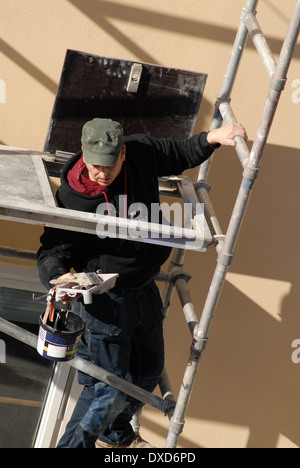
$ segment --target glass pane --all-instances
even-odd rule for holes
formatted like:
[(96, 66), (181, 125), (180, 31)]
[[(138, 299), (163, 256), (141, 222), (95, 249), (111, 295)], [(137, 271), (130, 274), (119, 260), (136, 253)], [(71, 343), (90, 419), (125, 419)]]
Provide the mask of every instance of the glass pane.
[[(52, 374), (53, 363), (41, 357), (36, 350), (0, 332), (0, 448), (24, 448), (31, 447), (33, 443), (49, 381)], [(46, 305), (45, 301), (41, 303), (32, 301), (32, 292), (0, 287), (0, 316), (37, 335), (39, 328), (39, 317), (44, 310)]]

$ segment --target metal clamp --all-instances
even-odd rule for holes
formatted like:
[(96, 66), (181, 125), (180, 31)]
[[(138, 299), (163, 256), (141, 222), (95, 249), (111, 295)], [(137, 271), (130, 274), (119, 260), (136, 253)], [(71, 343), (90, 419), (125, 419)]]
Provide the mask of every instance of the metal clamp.
[(188, 283), (191, 279), (193, 277), (188, 273), (182, 270), (182, 268), (175, 268), (173, 274), (173, 283), (175, 284), (179, 279), (183, 279), (184, 280)]
[(246, 162), (244, 169), (243, 176), (246, 179), (248, 179), (252, 181), (255, 181), (258, 175), (260, 169), (261, 168), (252, 166), (251, 161), (249, 158)]
[(222, 250), (219, 254), (218, 257), (217, 262), (222, 265), (227, 267), (230, 266), (233, 260), (234, 255), (232, 254), (227, 253)]
[(278, 92), (282, 92), (285, 88), (287, 80), (287, 78), (282, 79), (277, 77), (275, 74), (271, 80), (270, 85), (270, 87), (271, 89)]
[(127, 87), (127, 91), (133, 93), (137, 93), (138, 91), (139, 86), (143, 70), (143, 68), (142, 64), (138, 63), (134, 63), (132, 66), (130, 75)]

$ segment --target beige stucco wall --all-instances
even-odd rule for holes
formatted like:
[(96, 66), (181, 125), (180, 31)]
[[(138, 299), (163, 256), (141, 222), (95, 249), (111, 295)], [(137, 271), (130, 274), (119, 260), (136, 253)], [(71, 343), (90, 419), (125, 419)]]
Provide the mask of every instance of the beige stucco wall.
[[(215, 316), (207, 349), (203, 355), (186, 419), (186, 426), (180, 441), (181, 447), (300, 447), (299, 365), (292, 364), (292, 340), (300, 339), (299, 312), (300, 295), (299, 282), (299, 163), (300, 59), (300, 46), (298, 42), (285, 91), (282, 97), (262, 163), (262, 167), (236, 248), (236, 253)], [(42, 150), (67, 48), (98, 54), (153, 63), (208, 73), (208, 80), (196, 130), (209, 128), (214, 104), (222, 82), (244, 1), (240, 0), (153, 0), (149, 2), (138, 0), (1, 0), (0, 74), (0, 144)], [(254, 138), (267, 93), (267, 77), (253, 46), (248, 44), (233, 93), (233, 106), (236, 116), (247, 128), (250, 141)], [(214, 205), (225, 231), (240, 182), (241, 170), (235, 152), (222, 148), (215, 157), (209, 176)], [(177, 395), (188, 357), (191, 339), (184, 322), (179, 302), (175, 299), (166, 330), (167, 368)], [(259, 0), (258, 19), (277, 58), (295, 1)], [(194, 275), (189, 288), (199, 315), (202, 309), (216, 262), (215, 251), (205, 254), (187, 253), (185, 268)], [(0, 244), (32, 250), (38, 247), (41, 228), (25, 227), (1, 221)], [(145, 408), (142, 434), (159, 447), (163, 447), (168, 423), (167, 418), (150, 408)]]

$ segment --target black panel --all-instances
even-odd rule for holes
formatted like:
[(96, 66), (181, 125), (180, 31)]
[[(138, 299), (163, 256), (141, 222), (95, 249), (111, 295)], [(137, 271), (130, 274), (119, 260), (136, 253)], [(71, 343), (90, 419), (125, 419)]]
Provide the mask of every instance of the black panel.
[(132, 67), (135, 62), (94, 55), (76, 51), (68, 50), (65, 61), (52, 115), (44, 151), (52, 154), (58, 150), (74, 153), (80, 149), (81, 130), (85, 122), (96, 117), (113, 119), (121, 123), (124, 128), (125, 135), (136, 133), (144, 133), (159, 137), (186, 138), (192, 135), (206, 81), (207, 75), (143, 63), (143, 70), (137, 93), (126, 91)]

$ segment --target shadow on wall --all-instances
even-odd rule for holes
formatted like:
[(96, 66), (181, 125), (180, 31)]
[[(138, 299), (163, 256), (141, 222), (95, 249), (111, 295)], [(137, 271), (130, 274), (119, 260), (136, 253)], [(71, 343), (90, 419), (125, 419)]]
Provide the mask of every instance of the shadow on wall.
[[(234, 41), (238, 25), (236, 23), (233, 28), (229, 27), (214, 26), (210, 24), (195, 20), (186, 19), (174, 16), (133, 7), (120, 3), (101, 0), (91, 0), (87, 3), (80, 0), (69, 0), (69, 2), (98, 25), (101, 30), (103, 30), (115, 40), (125, 47), (141, 61), (156, 64), (157, 62), (156, 58), (142, 48), (126, 33), (110, 21), (112, 19), (120, 19), (129, 23), (137, 24), (158, 29), (172, 33), (218, 42), (222, 44), (227, 44), (232, 45)], [(27, 59), (23, 55), (4, 40), (0, 38), (0, 51), (51, 92), (56, 95), (57, 88), (57, 84), (46, 75), (48, 74), (41, 70)], [(279, 54), (282, 46), (282, 41), (274, 37), (265, 37), (274, 55)], [(295, 49), (294, 58), (300, 59), (300, 45), (298, 44)], [(248, 41), (247, 48), (254, 49), (253, 41)], [(99, 46), (99, 54), (105, 55), (105, 50)], [(279, 14), (275, 7), (271, 6), (275, 14)]]
[(42, 85), (54, 94), (56, 94), (57, 88), (57, 84), (52, 80), (42, 71), (28, 60), (24, 56), (2, 39), (0, 39), (0, 51), (10, 59), (14, 62), (26, 72), (34, 78)]
[[(292, 342), (300, 337), (299, 313), (300, 293), (299, 285), (300, 279), (298, 240), (300, 236), (298, 173), (300, 169), (299, 149), (268, 145), (264, 154), (261, 171), (254, 189), (238, 241), (234, 259), (213, 322), (207, 347), (202, 356), (196, 382), (187, 415), (192, 418), (249, 428), (250, 438), (244, 443), (250, 448), (257, 447), (276, 448), (280, 433), (300, 447), (300, 408), (299, 403), (300, 367), (292, 362)], [(236, 156), (227, 149), (222, 149), (215, 157), (208, 180), (212, 185), (211, 197), (224, 230), (227, 225), (241, 179), (241, 168)], [(186, 366), (191, 340), (188, 334), (181, 332), (184, 321), (178, 305), (171, 310), (166, 329), (167, 367), (176, 395)], [(205, 300), (216, 262), (215, 251), (207, 254), (188, 253), (184, 268), (193, 275), (190, 285), (190, 292), (199, 317)], [(190, 448), (195, 445), (183, 445)]]
[[(75, 6), (96, 23), (104, 30), (132, 52), (138, 56), (143, 61), (153, 63), (153, 57), (139, 47), (131, 38), (127, 36), (119, 29), (114, 26), (109, 20), (110, 18), (125, 21), (174, 33), (178, 33), (188, 36), (197, 37), (229, 44), (232, 45), (234, 41), (238, 24), (235, 28), (215, 26), (195, 20), (186, 19), (174, 16), (168, 14), (164, 14), (129, 6), (122, 3), (112, 2), (105, 0), (91, 0), (87, 3), (83, 4), (81, 0), (69, 0), (69, 2)], [(266, 37), (272, 51), (276, 54), (280, 52), (282, 45), (282, 41), (271, 37)], [(300, 46), (297, 46), (295, 52), (295, 58), (300, 58)], [(249, 40), (248, 47), (254, 48), (253, 44)], [(241, 4), (241, 12), (244, 5), (245, 4)]]

